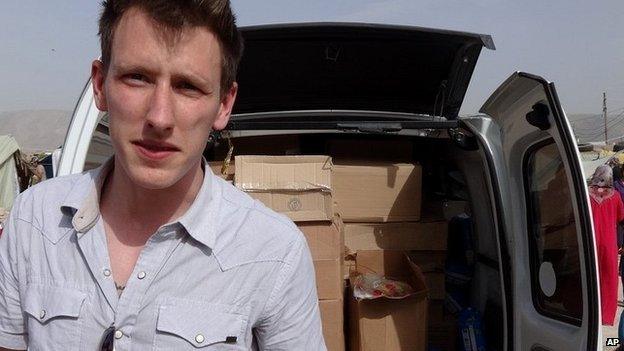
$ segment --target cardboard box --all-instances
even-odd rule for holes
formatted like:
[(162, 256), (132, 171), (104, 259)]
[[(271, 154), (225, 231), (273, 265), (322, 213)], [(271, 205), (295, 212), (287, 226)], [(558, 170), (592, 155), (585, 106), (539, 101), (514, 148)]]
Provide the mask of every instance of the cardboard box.
[(447, 222), (433, 222), (429, 223), (411, 222), (396, 222), (392, 223), (351, 223), (345, 224), (345, 244), (350, 251), (365, 250), (446, 250), (447, 244), (447, 236), (448, 226)]
[(328, 351), (345, 351), (344, 324), (344, 307), (343, 300), (319, 300), (319, 306), (322, 323), (323, 334)]
[(450, 351), (456, 351), (457, 326), (457, 322), (452, 319), (452, 317), (448, 317), (450, 318), (441, 323), (436, 325), (430, 325), (428, 332), (428, 343), (430, 346), (438, 348), (439, 350)]
[(282, 191), (276, 190), (271, 192), (247, 192), (251, 197), (256, 199), (275, 211), (286, 215), (292, 220), (297, 222), (306, 221), (331, 220), (332, 215), (332, 207), (331, 194), (328, 192), (311, 192), (289, 191)]
[(444, 272), (444, 270), (447, 253), (446, 251), (410, 251), (408, 255), (411, 261), (419, 267), (423, 273), (438, 272)]
[(343, 226), (339, 219), (335, 218), (332, 222), (303, 222), (297, 223), (299, 229), (304, 233), (312, 256), (316, 274), (317, 293), (320, 299), (343, 299), (344, 284), (343, 271), (343, 261), (344, 243)]
[(235, 185), (277, 212), (287, 215), (294, 221), (308, 221), (331, 220), (333, 216), (331, 193), (331, 173), (332, 165), (331, 158), (327, 156), (235, 156)]
[(386, 276), (401, 280), (410, 282), (417, 293), (404, 299), (390, 299), (382, 298), (357, 301), (353, 296), (352, 289), (349, 293), (349, 329), (350, 349), (360, 351), (371, 351), (384, 350), (388, 351), (401, 350), (408, 350), (425, 351), (427, 344), (427, 318), (428, 302), (426, 297), (427, 291), (424, 279), (417, 266), (410, 262), (405, 254), (399, 251), (376, 251), (358, 251), (356, 261), (357, 271), (367, 271), (371, 269)]
[(457, 319), (449, 313), (444, 313), (443, 301), (430, 301), (429, 308), (429, 316), (428, 341), (429, 345), (445, 351), (453, 351), (456, 349), (457, 327)]
[(444, 273), (431, 272), (429, 273), (424, 273), (426, 284), (429, 291), (429, 298), (433, 300), (445, 300), (445, 277)]
[(343, 299), (344, 288), (344, 284), (342, 262), (340, 259), (322, 259), (313, 261), (316, 275), (316, 282), (318, 298), (321, 299)]
[(332, 173), (332, 184), (334, 200), (337, 211), (344, 222), (392, 222), (415, 221), (420, 220), (422, 172), (420, 165), (416, 164), (394, 163), (358, 163), (334, 165)]
[(429, 300), (428, 321), (429, 327), (443, 323), (445, 319), (445, 314), (444, 301), (434, 300)]
[(410, 162), (413, 156), (413, 142), (409, 140), (395, 138), (386, 140), (339, 138), (341, 139), (331, 139), (327, 141), (326, 148), (327, 152), (335, 160), (372, 160), (389, 162)]
[(348, 279), (351, 274), (352, 273), (356, 271), (356, 269), (355, 260), (350, 260), (345, 257), (345, 258), (343, 262), (343, 277), (345, 280), (349, 280)]
[(343, 258), (344, 248), (344, 228), (340, 220), (337, 218), (330, 222), (323, 221), (315, 222), (303, 222), (297, 223), (298, 228), (302, 231), (306, 239), (312, 255), (313, 260), (324, 259), (339, 259)]
[[(574, 213), (571, 202), (569, 201), (570, 197), (568, 179), (565, 173), (565, 168), (562, 167), (557, 169), (555, 174), (550, 177), (550, 181), (546, 184), (546, 188), (539, 191), (539, 207), (540, 211), (539, 216), (540, 222), (543, 227), (559, 227), (568, 225), (573, 221)], [(536, 158), (537, 162), (547, 162), (548, 158), (540, 159)], [(544, 164), (536, 165), (536, 169), (548, 167)]]

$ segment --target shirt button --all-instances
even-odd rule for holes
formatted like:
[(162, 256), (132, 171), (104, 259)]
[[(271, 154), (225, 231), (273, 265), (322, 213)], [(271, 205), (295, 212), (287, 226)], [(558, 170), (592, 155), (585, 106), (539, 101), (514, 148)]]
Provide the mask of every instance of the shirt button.
[(139, 272), (137, 276), (139, 280), (140, 279), (144, 279), (146, 277), (146, 273), (144, 271), (140, 271), (142, 272)]
[(109, 277), (111, 275), (111, 271), (108, 269), (104, 269), (103, 272), (104, 276)]
[(44, 319), (46, 315), (46, 310), (41, 310), (40, 313), (40, 319)]
[(205, 339), (203, 335), (201, 334), (199, 334), (195, 336), (195, 341), (198, 343), (203, 343)]
[(116, 330), (114, 334), (115, 339), (121, 339), (123, 336), (124, 335), (122, 331), (120, 330)]

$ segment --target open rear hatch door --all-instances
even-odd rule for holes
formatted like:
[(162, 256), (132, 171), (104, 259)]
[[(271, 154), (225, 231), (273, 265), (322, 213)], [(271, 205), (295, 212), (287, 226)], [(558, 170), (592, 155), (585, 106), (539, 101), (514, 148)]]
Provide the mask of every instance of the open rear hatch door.
[[(248, 122), (291, 121), (327, 121), (339, 116), (338, 120), (410, 119), (435, 116), (448, 120), (456, 119), (479, 55), (483, 47), (494, 49), (491, 37), (487, 35), (409, 27), (361, 24), (320, 23), (316, 24), (274, 25), (242, 28), (245, 44), (245, 51), (238, 73), (239, 92), (229, 130), (252, 128)], [(370, 112), (367, 116), (353, 112)]]
[(511, 275), (513, 290), (512, 312), (507, 319), (511, 328), (510, 350), (600, 350), (600, 307), (594, 239), (587, 191), (585, 187), (580, 160), (572, 131), (558, 100), (554, 85), (539, 77), (523, 73), (515, 73), (497, 89), (480, 110), (494, 119), (499, 129), (500, 142), (492, 140), (493, 159), (501, 160), (495, 166), (504, 169), (507, 179), (497, 179), (495, 185), (503, 200), (506, 221), (507, 241), (511, 258)]
[[(410, 27), (349, 23), (309, 23), (242, 27), (241, 31), (245, 41), (245, 50), (238, 72), (239, 91), (228, 130), (284, 130), (323, 129), (381, 133), (396, 132), (406, 128), (421, 129), (453, 128), (478, 57), (483, 47), (495, 49), (491, 37), (486, 35)], [(82, 172), (92, 134), (102, 115), (98, 110), (93, 99), (92, 85), (89, 80), (74, 113), (63, 148), (58, 175)]]

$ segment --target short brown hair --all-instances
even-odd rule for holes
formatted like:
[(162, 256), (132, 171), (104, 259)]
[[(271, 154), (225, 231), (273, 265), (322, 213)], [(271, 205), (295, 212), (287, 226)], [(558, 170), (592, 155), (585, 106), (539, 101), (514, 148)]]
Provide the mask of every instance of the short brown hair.
[(222, 58), (221, 79), (220, 83), (222, 91), (227, 91), (236, 79), (237, 70), (243, 50), (243, 41), (236, 25), (236, 19), (231, 9), (229, 0), (105, 0), (101, 3), (103, 8), (99, 22), (99, 33), (104, 67), (108, 67), (111, 57), (112, 45), (115, 29), (119, 21), (128, 9), (135, 7), (143, 11), (157, 23), (161, 25), (163, 30), (176, 32), (189, 27), (207, 27), (215, 34), (221, 46)]

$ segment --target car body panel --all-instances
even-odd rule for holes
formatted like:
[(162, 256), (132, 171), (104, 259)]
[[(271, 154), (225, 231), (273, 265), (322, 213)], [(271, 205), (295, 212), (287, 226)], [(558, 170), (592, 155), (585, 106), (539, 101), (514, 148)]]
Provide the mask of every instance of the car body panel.
[[(500, 129), (499, 151), (495, 151), (503, 160), (494, 167), (505, 169), (506, 175), (500, 181), (498, 192), (506, 194), (503, 201), (510, 211), (504, 215), (509, 237), (513, 293), (514, 338), (513, 349), (526, 350), (543, 348), (548, 349), (582, 350), (599, 349), (601, 336), (600, 323), (600, 299), (598, 291), (597, 263), (594, 251), (595, 245), (589, 200), (582, 173), (580, 157), (572, 131), (559, 102), (554, 85), (539, 77), (517, 71), (500, 86), (482, 107), (481, 112), (491, 116)], [(526, 181), (526, 158), (532, 150), (545, 143), (552, 143), (561, 156), (570, 193), (569, 201), (574, 212), (580, 266), (583, 308), (582, 317), (572, 319), (547, 313), (536, 303), (535, 282), (531, 280), (531, 250), (529, 240), (530, 231), (528, 199), (529, 190)], [(533, 119), (536, 110), (544, 106), (542, 124)]]

